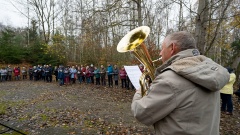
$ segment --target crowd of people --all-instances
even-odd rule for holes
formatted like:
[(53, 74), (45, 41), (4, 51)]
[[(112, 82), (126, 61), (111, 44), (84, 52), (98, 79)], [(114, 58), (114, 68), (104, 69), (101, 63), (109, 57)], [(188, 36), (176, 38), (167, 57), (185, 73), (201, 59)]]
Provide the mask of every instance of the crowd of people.
[[(29, 79), (30, 80), (35, 81), (54, 82), (52, 81), (59, 82), (60, 86), (73, 84), (78, 83), (82, 84), (82, 83), (99, 85), (118, 88), (119, 87), (129, 89), (135, 89), (128, 77), (127, 73), (125, 70), (124, 66), (123, 66), (119, 69), (117, 65), (114, 65), (114, 66), (109, 63), (107, 67), (105, 67), (102, 65), (99, 67), (91, 65), (85, 65), (77, 66), (79, 65), (71, 66), (69, 65), (65, 66), (61, 65), (53, 67), (52, 68), (51, 64), (47, 65), (41, 65), (25, 67), (14, 67), (12, 68), (10, 64), (9, 66), (0, 68), (0, 77), (1, 75), (0, 81), (2, 82), (6, 81), (19, 80), (25, 80)], [(140, 70), (143, 71), (143, 66), (139, 66)]]

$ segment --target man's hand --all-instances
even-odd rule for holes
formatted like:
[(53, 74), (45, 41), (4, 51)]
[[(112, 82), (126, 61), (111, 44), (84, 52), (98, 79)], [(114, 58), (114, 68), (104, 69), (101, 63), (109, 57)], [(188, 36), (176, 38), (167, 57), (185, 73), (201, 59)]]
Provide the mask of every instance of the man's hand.
[(141, 95), (141, 88), (137, 88), (139, 89), (136, 89), (136, 93)]

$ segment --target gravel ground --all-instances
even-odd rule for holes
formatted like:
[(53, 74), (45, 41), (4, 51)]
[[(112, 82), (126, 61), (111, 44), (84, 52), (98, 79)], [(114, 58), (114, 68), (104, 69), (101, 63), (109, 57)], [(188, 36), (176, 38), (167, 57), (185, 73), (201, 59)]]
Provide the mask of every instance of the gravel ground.
[(134, 119), (130, 110), (131, 101), (134, 91), (132, 90), (126, 90), (118, 88), (109, 88), (101, 86), (82, 84), (75, 84), (61, 87), (56, 84), (58, 83), (48, 83), (40, 81), (36, 82), (30, 81), (13, 81), (11, 82), (4, 82), (0, 83), (0, 107), (0, 119), (2, 123), (19, 130), (27, 134), (34, 135), (55, 135), (78, 134), (130, 134), (152, 134), (153, 130), (152, 127), (147, 127), (139, 123)]
[[(137, 122), (133, 117), (130, 108), (131, 102), (134, 92), (133, 90), (127, 90), (119, 88), (110, 88), (101, 86), (82, 84), (76, 84), (60, 87), (56, 82), (50, 83), (39, 81), (36, 82), (32, 81), (12, 81), (10, 82), (0, 82), (0, 123), (7, 125), (13, 128), (30, 135), (66, 135), (70, 134), (97, 135), (150, 135), (154, 133), (152, 127), (148, 127)], [(234, 105), (234, 115), (232, 116), (221, 114), (221, 127), (220, 129), (221, 135), (240, 135), (240, 107), (235, 96), (233, 97)], [(0, 126), (0, 132), (7, 129), (2, 126)], [(16, 134), (18, 133), (10, 131), (9, 134)]]

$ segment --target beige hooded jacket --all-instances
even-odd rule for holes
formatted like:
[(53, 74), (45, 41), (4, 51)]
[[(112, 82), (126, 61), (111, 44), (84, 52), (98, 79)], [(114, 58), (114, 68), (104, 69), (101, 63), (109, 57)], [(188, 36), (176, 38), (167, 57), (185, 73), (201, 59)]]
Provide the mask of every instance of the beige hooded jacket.
[(131, 107), (135, 118), (140, 122), (146, 125), (153, 125), (157, 135), (219, 135), (220, 113), (220, 94), (219, 90), (229, 81), (229, 73), (225, 68), (206, 57), (198, 54), (200, 53), (195, 49), (187, 49), (189, 50), (182, 51), (172, 57), (157, 69), (155, 75), (157, 76), (151, 85), (150, 90), (147, 95), (142, 98), (138, 92), (134, 95)]

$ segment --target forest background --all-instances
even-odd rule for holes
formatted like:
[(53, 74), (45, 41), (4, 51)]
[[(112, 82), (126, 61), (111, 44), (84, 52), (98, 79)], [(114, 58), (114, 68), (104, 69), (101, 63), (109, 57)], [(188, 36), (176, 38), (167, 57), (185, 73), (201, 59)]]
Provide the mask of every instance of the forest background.
[(175, 31), (180, 31), (185, 30), (191, 32), (194, 36), (197, 42), (197, 46), (202, 54), (208, 56), (218, 63), (226, 67), (233, 67), (239, 76), (240, 68), (240, 0), (234, 0), (144, 0), (51, 0), (13, 0), (8, 1), (17, 8), (23, 7), (18, 11), (28, 19), (27, 27), (17, 27), (7, 26), (0, 23), (0, 65), (27, 63), (34, 65), (41, 64), (51, 64), (53, 65), (75, 63), (73, 64), (89, 64), (93, 63), (98, 66), (102, 64), (106, 65), (109, 62), (119, 65), (124, 65), (139, 64), (136, 58), (130, 53), (119, 53), (116, 49), (118, 43), (123, 36), (131, 30), (139, 26), (145, 25), (150, 27), (151, 32), (145, 42), (152, 59), (158, 58), (161, 47), (161, 42), (166, 35)]

